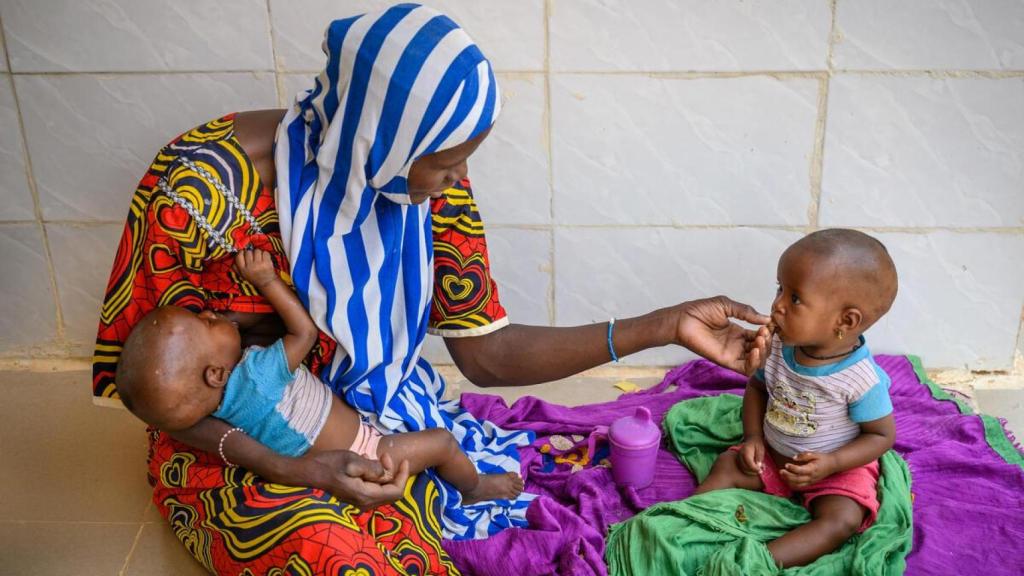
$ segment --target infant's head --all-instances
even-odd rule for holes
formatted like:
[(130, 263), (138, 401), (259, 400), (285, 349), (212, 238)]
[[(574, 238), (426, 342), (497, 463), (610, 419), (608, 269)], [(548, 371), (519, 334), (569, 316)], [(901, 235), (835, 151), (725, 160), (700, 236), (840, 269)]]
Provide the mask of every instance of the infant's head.
[(164, 306), (147, 313), (134, 328), (125, 343), (118, 365), (115, 380), (119, 395), (126, 407), (145, 422), (162, 430), (173, 431), (188, 428), (217, 409), (223, 394), (223, 388), (232, 369), (240, 358), (240, 335), (234, 323), (210, 311), (195, 313), (177, 306)]
[(772, 318), (779, 336), (787, 345), (812, 347), (828, 347), (847, 337), (851, 343), (890, 309), (897, 293), (897, 272), (884, 244), (865, 233), (848, 229), (826, 229), (807, 235), (789, 247), (780, 258), (778, 265), (778, 292), (772, 307)]

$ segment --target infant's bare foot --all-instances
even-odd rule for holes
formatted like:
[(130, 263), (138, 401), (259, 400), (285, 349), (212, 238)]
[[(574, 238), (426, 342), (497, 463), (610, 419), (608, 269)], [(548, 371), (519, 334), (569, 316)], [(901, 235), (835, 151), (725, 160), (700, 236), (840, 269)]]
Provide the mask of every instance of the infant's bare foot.
[(463, 493), (463, 504), (472, 504), (482, 501), (500, 499), (514, 499), (524, 490), (524, 483), (519, 474), (512, 472), (498, 474), (480, 474), (478, 486), (473, 490)]

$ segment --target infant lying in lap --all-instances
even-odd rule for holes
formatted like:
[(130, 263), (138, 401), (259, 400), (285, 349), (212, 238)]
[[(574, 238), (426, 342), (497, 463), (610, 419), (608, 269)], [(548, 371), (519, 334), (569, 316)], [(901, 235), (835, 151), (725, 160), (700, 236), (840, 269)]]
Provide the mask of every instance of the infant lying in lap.
[(222, 419), (280, 453), (294, 457), (310, 452), (346, 449), (373, 460), (388, 455), (394, 463), (407, 462), (412, 474), (430, 467), (459, 490), (466, 504), (493, 499), (515, 499), (523, 489), (523, 480), (515, 473), (480, 475), (448, 430), (436, 429), (382, 436), (376, 429), (362, 422), (356, 410), (342, 401), (301, 363), (317, 340), (318, 329), (296, 296), (277, 274), (269, 254), (257, 250), (239, 251), (235, 263), (240, 274), (264, 295), (284, 321), (287, 334), (268, 348), (253, 346), (242, 351), (239, 330), (234, 323), (209, 310), (197, 313), (175, 306), (159, 307), (142, 318), (127, 339), (116, 372), (117, 389), (125, 406), (146, 423), (168, 432), (187, 429), (209, 415)]

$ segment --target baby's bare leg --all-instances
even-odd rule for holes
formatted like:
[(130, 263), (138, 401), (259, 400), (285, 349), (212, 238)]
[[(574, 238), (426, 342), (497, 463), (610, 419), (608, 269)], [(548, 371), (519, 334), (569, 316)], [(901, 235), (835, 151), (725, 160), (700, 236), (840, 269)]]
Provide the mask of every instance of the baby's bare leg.
[(466, 504), (487, 500), (516, 498), (522, 491), (524, 486), (521, 478), (515, 473), (490, 474), (480, 475), (449, 431), (442, 429), (432, 429), (418, 432), (388, 435), (382, 437), (378, 447), (378, 456), (388, 453), (396, 464), (404, 460), (408, 460), (410, 473), (418, 473), (427, 468), (434, 468), (441, 477), (455, 486), (462, 494)]
[(720, 454), (708, 475), (695, 491), (694, 495), (716, 490), (730, 488), (742, 488), (752, 490), (762, 490), (764, 486), (759, 476), (745, 474), (738, 465), (739, 452), (730, 450)]
[(844, 544), (859, 528), (863, 521), (866, 510), (851, 498), (837, 495), (828, 495), (815, 498), (812, 502), (812, 521), (789, 532), (768, 544), (768, 549), (778, 565), (787, 568), (809, 564), (823, 555), (832, 552)]

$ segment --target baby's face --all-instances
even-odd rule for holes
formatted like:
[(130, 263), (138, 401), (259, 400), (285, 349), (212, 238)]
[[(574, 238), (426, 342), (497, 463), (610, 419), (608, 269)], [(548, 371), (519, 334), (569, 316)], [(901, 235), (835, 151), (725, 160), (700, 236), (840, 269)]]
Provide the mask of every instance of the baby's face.
[(233, 367), (240, 357), (241, 343), (241, 337), (236, 323), (211, 310), (205, 310), (193, 316), (194, 320), (188, 329), (195, 335), (197, 350), (206, 350), (217, 360), (221, 360), (228, 368)]
[(206, 381), (205, 374), (208, 367), (221, 367), (220, 374), (226, 376), (237, 363), (241, 354), (241, 343), (239, 331), (234, 323), (211, 311), (197, 313), (175, 306), (165, 306), (158, 310), (149, 329), (155, 331), (152, 349), (148, 360), (152, 365), (151, 375), (143, 389), (136, 393), (136, 411), (144, 420), (166, 430), (181, 430), (189, 427), (217, 409), (223, 394), (223, 385), (213, 386)]
[(779, 262), (777, 275), (778, 287), (771, 311), (772, 320), (776, 327), (776, 333), (785, 344), (792, 346), (820, 346), (833, 342), (835, 338), (833, 330), (837, 318), (842, 310), (840, 301), (835, 297), (839, 287), (836, 285), (837, 271), (834, 264), (803, 251), (790, 249), (785, 252)]

